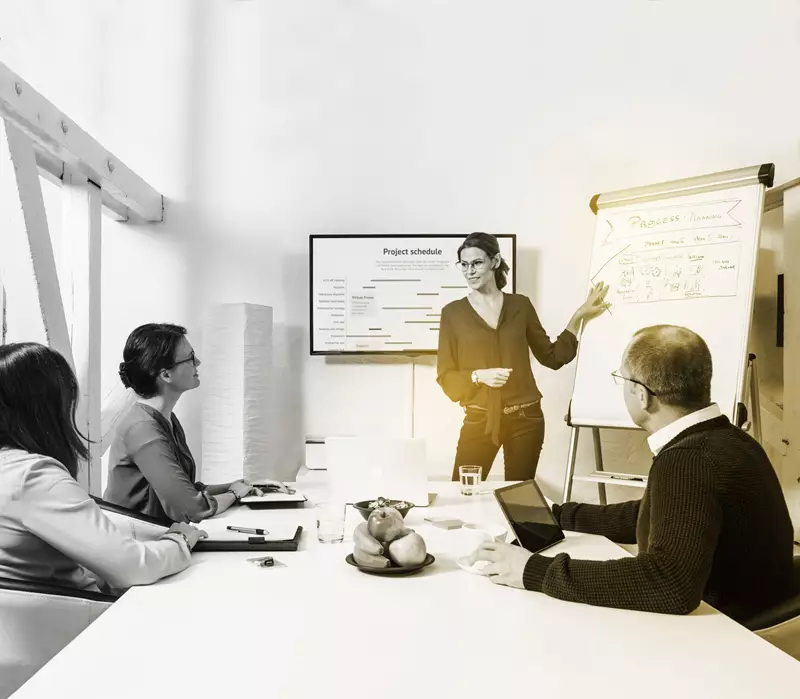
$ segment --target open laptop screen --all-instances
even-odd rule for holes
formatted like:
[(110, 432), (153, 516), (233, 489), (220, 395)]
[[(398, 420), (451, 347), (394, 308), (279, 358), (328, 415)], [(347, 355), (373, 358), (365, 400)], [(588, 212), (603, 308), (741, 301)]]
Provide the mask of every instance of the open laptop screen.
[(330, 494), (335, 499), (350, 503), (366, 500), (374, 501), (379, 497), (409, 501), (419, 508), (429, 505), (429, 493), (425, 439), (374, 436), (369, 437), (327, 437), (325, 443), (325, 457)]
[(520, 483), (496, 489), (494, 493), (504, 515), (521, 546), (532, 553), (541, 551), (565, 539), (563, 531), (559, 525), (538, 486), (534, 480), (528, 480)]

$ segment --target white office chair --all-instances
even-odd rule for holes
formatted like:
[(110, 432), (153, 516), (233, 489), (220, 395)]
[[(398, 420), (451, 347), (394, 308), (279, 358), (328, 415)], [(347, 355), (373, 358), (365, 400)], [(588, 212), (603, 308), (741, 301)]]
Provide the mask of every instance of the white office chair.
[(766, 610), (743, 623), (747, 628), (796, 659), (800, 661), (800, 555), (794, 558), (795, 584), (795, 596), (782, 603)]
[[(6, 699), (95, 620), (118, 598), (97, 592), (85, 592), (48, 584), (24, 582), (0, 578), (0, 699)], [(107, 516), (121, 528), (127, 530), (136, 540), (145, 541), (159, 538), (168, 526), (154, 519), (108, 503), (97, 497), (93, 497)]]
[(87, 592), (46, 584), (24, 582), (0, 578), (0, 699), (5, 699), (11, 695), (104, 612), (118, 598), (97, 592)]

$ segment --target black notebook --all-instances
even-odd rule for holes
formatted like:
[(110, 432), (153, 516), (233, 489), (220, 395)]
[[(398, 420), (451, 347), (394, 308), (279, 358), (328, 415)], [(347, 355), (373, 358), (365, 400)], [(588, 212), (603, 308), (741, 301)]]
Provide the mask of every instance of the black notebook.
[(196, 545), (192, 552), (225, 551), (297, 551), (301, 538), (303, 527), (298, 525), (293, 536), (286, 538), (279, 538), (269, 533), (263, 536), (243, 535), (239, 534), (221, 539), (201, 539)]
[[(284, 526), (267, 533), (263, 536), (253, 536), (232, 532), (226, 532), (225, 538), (212, 538), (199, 540), (192, 552), (223, 551), (297, 551), (299, 546), (303, 527), (298, 525), (295, 529)], [(138, 526), (137, 521), (150, 531), (164, 531), (170, 527), (172, 523), (113, 504), (95, 496), (91, 496), (106, 513), (124, 516), (130, 524), (132, 534), (136, 537)], [(203, 529), (202, 522), (194, 526)]]

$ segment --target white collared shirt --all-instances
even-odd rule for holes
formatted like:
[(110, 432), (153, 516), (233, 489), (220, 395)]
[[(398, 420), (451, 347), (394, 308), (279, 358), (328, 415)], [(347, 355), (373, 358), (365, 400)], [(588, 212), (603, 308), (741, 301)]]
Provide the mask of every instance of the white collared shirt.
[(648, 444), (653, 454), (656, 455), (671, 441), (681, 433), (687, 429), (698, 424), (714, 419), (721, 416), (721, 411), (716, 403), (713, 403), (707, 407), (684, 416), (678, 419), (655, 432), (648, 437)]

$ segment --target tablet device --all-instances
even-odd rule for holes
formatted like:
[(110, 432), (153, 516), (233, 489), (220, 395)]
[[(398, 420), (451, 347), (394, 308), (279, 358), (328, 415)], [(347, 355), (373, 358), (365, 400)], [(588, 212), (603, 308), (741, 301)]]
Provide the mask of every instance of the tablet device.
[(564, 532), (556, 520), (545, 498), (535, 481), (531, 480), (495, 489), (494, 495), (510, 527), (513, 531), (521, 547), (533, 553), (538, 553), (565, 539)]

